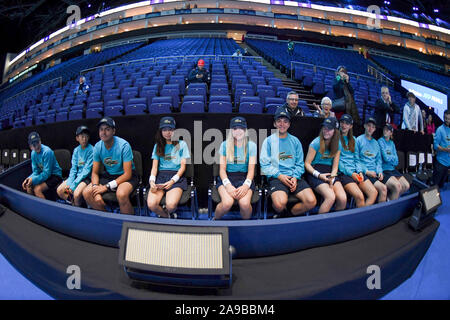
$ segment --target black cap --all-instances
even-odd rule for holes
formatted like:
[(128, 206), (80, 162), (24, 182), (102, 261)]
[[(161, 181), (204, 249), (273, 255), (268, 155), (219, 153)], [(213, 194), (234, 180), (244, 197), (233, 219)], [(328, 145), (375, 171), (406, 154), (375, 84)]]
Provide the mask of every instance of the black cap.
[(415, 94), (413, 92), (409, 91), (406, 96), (409, 98), (410, 96), (416, 98)]
[(394, 129), (391, 124), (387, 123), (386, 122), (385, 128), (391, 131), (392, 133), (394, 130)]
[(341, 116), (340, 121), (347, 122), (345, 123), (353, 124), (353, 117), (352, 119), (351, 115), (347, 114), (345, 114)]
[(115, 128), (115, 122), (111, 117), (107, 116), (103, 118), (97, 123), (97, 127), (99, 127), (103, 124), (105, 124), (112, 128)]
[(278, 107), (276, 111), (274, 117), (275, 121), (276, 120), (282, 117), (286, 117), (290, 122), (291, 117), (289, 113), (289, 111), (288, 113), (284, 107)]
[(336, 118), (334, 117), (329, 117), (325, 119), (324, 120), (322, 123), (322, 127), (326, 127), (326, 128), (331, 130), (332, 129), (337, 129), (338, 127), (338, 123)]
[(160, 129), (168, 127), (168, 128), (175, 129), (176, 123), (173, 117), (168, 116), (160, 119), (159, 129), (160, 127)]
[(77, 136), (83, 133), (88, 133), (86, 134), (90, 135), (90, 132), (87, 126), (79, 126), (76, 131), (76, 136)]
[(365, 124), (372, 123), (375, 125), (376, 125), (376, 121), (373, 117), (369, 117), (365, 122)]
[(234, 128), (238, 127), (247, 128), (247, 126), (246, 119), (242, 117), (238, 116), (231, 119), (230, 124), (230, 128)]
[(31, 132), (28, 136), (28, 144), (31, 145), (35, 143), (40, 141), (40, 137), (38, 133), (36, 132)]

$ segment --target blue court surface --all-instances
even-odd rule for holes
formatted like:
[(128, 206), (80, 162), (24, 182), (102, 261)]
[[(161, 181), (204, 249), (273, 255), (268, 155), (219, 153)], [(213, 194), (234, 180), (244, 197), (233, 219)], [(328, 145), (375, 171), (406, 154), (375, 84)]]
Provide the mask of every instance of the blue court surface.
[[(450, 252), (448, 248), (450, 237), (450, 191), (447, 186), (447, 190), (441, 193), (443, 204), (439, 209), (436, 215), (436, 219), (440, 222), (440, 226), (432, 243), (427, 253), (412, 276), (398, 287), (382, 298), (382, 300), (427, 300), (431, 299), (442, 300), (446, 300), (450, 299)], [(0, 253), (0, 300), (51, 300), (52, 298), (29, 281), (12, 267), (7, 260)], [(383, 274), (381, 274), (381, 286), (382, 282)]]

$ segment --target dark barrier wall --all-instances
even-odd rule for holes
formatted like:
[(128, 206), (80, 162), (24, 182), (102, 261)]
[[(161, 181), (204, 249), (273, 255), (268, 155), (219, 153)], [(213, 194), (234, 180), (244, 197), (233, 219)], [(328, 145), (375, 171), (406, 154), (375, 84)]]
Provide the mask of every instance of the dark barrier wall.
[[(191, 147), (191, 157), (195, 165), (195, 182), (199, 189), (199, 198), (200, 206), (204, 206), (206, 202), (207, 186), (212, 180), (212, 167), (203, 165), (202, 151), (209, 154), (215, 143), (220, 144), (214, 137), (220, 131), (225, 140), (225, 130), (229, 128), (229, 120), (237, 114), (184, 114), (176, 113), (169, 115), (174, 117), (177, 123), (177, 128), (186, 128), (192, 137), (182, 137)], [(99, 119), (82, 119), (84, 120), (69, 121), (3, 131), (0, 132), (0, 149), (28, 149), (27, 137), (30, 132), (35, 130), (41, 135), (42, 143), (54, 149), (68, 149), (72, 152), (78, 144), (75, 139), (76, 128), (81, 125), (87, 125), (91, 130), (91, 141), (93, 145), (99, 140), (96, 125)], [(144, 172), (144, 182), (146, 182), (151, 168), (151, 154), (154, 143), (154, 137), (159, 125), (159, 120), (163, 115), (116, 116), (116, 135), (125, 139), (131, 144), (132, 148), (142, 153)], [(301, 140), (305, 157), (310, 142), (318, 135), (322, 119), (306, 117), (294, 120), (289, 131)], [(432, 136), (417, 134), (407, 131), (400, 130), (395, 133), (395, 142), (398, 150), (407, 151), (430, 151), (432, 140)], [(273, 116), (266, 114), (241, 114), (246, 118), (249, 128), (254, 129), (255, 138), (259, 148), (266, 136), (270, 135), (273, 128)], [(202, 140), (201, 149), (199, 144)]]

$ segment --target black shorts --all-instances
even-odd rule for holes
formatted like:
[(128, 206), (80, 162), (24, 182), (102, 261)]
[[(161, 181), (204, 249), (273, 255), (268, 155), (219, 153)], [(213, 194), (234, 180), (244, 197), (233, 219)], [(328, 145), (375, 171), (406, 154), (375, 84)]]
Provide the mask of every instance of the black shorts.
[[(104, 173), (100, 175), (99, 179), (99, 183), (103, 185), (105, 185), (109, 182), (116, 179), (122, 175), (112, 175), (105, 171)], [(133, 186), (133, 190), (135, 190), (139, 184), (139, 179), (136, 172), (133, 169), (131, 179), (127, 181), (125, 181), (129, 183)]]
[[(311, 187), (311, 188), (315, 189), (316, 188), (320, 185), (327, 182), (325, 182), (319, 178), (315, 178), (312, 174), (308, 173), (306, 173), (306, 180)], [(331, 173), (332, 167), (328, 165), (321, 164), (317, 164), (313, 166), (314, 169), (322, 173)], [(339, 176), (335, 178), (335, 183), (339, 181)]]
[[(289, 189), (287, 186), (282, 183), (279, 179), (275, 178), (270, 178), (269, 181), (269, 193), (271, 194), (277, 191), (283, 191), (287, 194), (289, 195), (291, 193)], [(297, 195), (297, 194), (305, 189), (310, 188), (310, 187), (307, 182), (303, 179), (297, 179), (297, 187), (295, 191), (291, 194)]]
[(402, 174), (396, 170), (391, 170), (389, 171), (383, 171), (383, 181), (381, 181), (385, 184), (388, 181), (390, 177), (394, 177), (398, 178), (403, 177), (403, 174)]
[[(247, 176), (247, 172), (227, 172), (227, 176), (231, 183), (235, 188), (242, 186), (245, 181)], [(219, 176), (217, 186), (216, 184), (217, 189), (221, 186), (223, 185), (221, 178)], [(253, 180), (250, 188), (253, 192), (255, 189), (255, 184)]]
[[(357, 183), (352, 177), (341, 173), (338, 177), (340, 182), (341, 182), (344, 187), (348, 184), (351, 183)], [(363, 178), (362, 182), (366, 181), (369, 178), (364, 174), (363, 173)]]
[(59, 185), (63, 182), (62, 176), (52, 175), (45, 181), (44, 181), (49, 189), (51, 189), (56, 190)]
[(380, 181), (376, 176), (375, 178), (367, 176), (367, 179), (372, 182), (372, 184), (376, 185), (374, 184), (378, 181), (383, 183), (384, 179), (383, 181)]
[[(155, 184), (163, 184), (170, 180), (173, 176), (177, 174), (178, 171), (167, 170), (163, 170), (158, 172), (156, 179)], [(171, 188), (169, 190), (165, 190), (167, 191), (171, 190), (175, 188), (180, 188), (184, 191), (187, 190), (187, 181), (186, 179), (183, 175), (177, 182), (173, 184)]]

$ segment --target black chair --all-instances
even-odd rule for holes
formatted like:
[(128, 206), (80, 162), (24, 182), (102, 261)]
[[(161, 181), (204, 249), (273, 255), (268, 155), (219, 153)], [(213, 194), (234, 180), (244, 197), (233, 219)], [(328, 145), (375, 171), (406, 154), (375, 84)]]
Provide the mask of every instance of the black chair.
[(403, 151), (397, 151), (398, 159), (398, 165), (396, 167), (396, 171), (397, 169), (400, 173), (404, 173), (405, 171), (406, 166), (405, 165), (405, 155)]
[(1, 159), (1, 163), (6, 170), (9, 166), (10, 162), (10, 150), (8, 149), (2, 149)]
[[(219, 164), (213, 164), (213, 184), (210, 185), (208, 191), (208, 218), (211, 219), (212, 217), (212, 211), (213, 203), (216, 205), (221, 202), (221, 198), (217, 186), (217, 180), (219, 176), (220, 166)], [(255, 207), (256, 205), (256, 210), (253, 208), (253, 216), (256, 212), (256, 216), (259, 220), (261, 217), (261, 207), (262, 191), (259, 185), (256, 183), (257, 179), (257, 170), (258, 166), (256, 166), (255, 171), (255, 175), (254, 180), (256, 185), (255, 190), (252, 195), (251, 202), (252, 206)], [(238, 206), (238, 201), (235, 199), (233, 207)]]
[[(179, 202), (177, 206), (182, 206), (187, 205), (190, 201), (190, 208), (192, 215), (192, 219), (198, 219), (198, 206), (196, 188), (193, 181), (194, 177), (194, 164), (186, 164), (186, 169), (183, 176), (187, 179), (188, 184), (187, 189), (183, 192)], [(149, 215), (149, 209), (147, 203), (148, 194), (150, 191), (150, 187), (147, 183), (147, 185), (144, 189), (143, 194), (144, 195), (143, 200), (143, 204), (145, 207), (145, 212), (148, 217)], [(165, 194), (160, 203), (161, 206), (165, 205), (165, 201), (166, 199)]]
[[(132, 200), (132, 204), (136, 204), (138, 208), (139, 212), (141, 212), (141, 203), (142, 183), (143, 169), (142, 160), (142, 156), (139, 151), (133, 150), (133, 160), (135, 167), (136, 172), (138, 176), (139, 181), (138, 185), (134, 191), (130, 195), (130, 199)], [(106, 192), (102, 197), (104, 201), (116, 205), (118, 205), (117, 197), (115, 192)], [(104, 168), (102, 164), (100, 172), (101, 174), (104, 170)]]
[(71, 153), (69, 150), (65, 149), (55, 149), (54, 151), (55, 157), (58, 162), (58, 163), (62, 170), (62, 175), (63, 179), (68, 178), (71, 167)]
[(19, 150), (17, 149), (12, 149), (10, 152), (10, 165), (13, 166), (18, 164), (19, 162)]
[(28, 160), (30, 160), (30, 154), (31, 154), (29, 149), (21, 149), (20, 152), (19, 157), (19, 161), (22, 162)]

